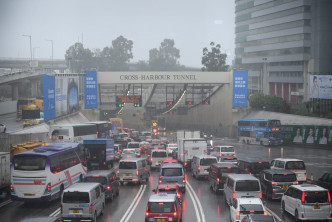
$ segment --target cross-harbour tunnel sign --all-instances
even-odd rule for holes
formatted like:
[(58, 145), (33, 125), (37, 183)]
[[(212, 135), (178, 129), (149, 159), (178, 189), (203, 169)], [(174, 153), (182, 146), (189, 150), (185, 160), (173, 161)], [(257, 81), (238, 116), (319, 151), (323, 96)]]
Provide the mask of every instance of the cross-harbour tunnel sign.
[(229, 83), (232, 79), (231, 72), (98, 72), (98, 84), (110, 84), (141, 83), (192, 83)]

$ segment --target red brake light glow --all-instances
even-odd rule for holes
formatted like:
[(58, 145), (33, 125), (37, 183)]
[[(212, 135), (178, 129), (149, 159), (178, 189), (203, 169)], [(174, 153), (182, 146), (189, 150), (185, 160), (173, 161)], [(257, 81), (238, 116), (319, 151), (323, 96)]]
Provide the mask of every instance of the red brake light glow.
[(302, 192), (301, 202), (304, 203), (305, 203), (305, 192)]
[(236, 199), (236, 193), (233, 193), (232, 197), (234, 198), (232, 199)]
[(328, 202), (331, 203), (331, 197), (330, 192), (326, 192), (328, 193)]

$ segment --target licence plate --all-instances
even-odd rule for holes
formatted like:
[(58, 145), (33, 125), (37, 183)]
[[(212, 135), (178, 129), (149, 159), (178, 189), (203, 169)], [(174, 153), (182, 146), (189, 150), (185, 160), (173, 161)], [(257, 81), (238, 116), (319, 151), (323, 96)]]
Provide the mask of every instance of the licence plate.
[[(159, 164), (163, 162), (162, 161), (158, 161)], [(164, 219), (163, 218), (163, 220), (164, 220)]]
[(230, 156), (230, 154), (226, 154), (226, 156)]
[(132, 174), (125, 174), (126, 176), (130, 176)]
[(164, 222), (166, 220), (164, 219), (157, 219), (157, 222)]
[(314, 209), (320, 209), (320, 205), (314, 205)]
[(288, 188), (288, 185), (283, 185), (283, 188)]
[(77, 209), (73, 210), (73, 213), (79, 213), (79, 211), (80, 210)]
[(168, 184), (176, 184), (176, 182), (168, 182)]
[(34, 196), (34, 194), (24, 194), (24, 196)]

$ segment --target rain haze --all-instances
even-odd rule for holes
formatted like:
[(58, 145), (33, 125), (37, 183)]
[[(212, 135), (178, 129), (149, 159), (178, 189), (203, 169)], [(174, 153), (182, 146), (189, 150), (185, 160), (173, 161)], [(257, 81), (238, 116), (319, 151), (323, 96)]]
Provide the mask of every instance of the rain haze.
[(76, 42), (83, 42), (85, 48), (94, 49), (102, 49), (107, 46), (111, 46), (113, 40), (121, 35), (133, 41), (133, 58), (131, 62), (142, 60), (147, 61), (149, 57), (149, 49), (158, 48), (164, 39), (174, 39), (176, 48), (180, 49), (180, 64), (190, 67), (201, 67), (202, 49), (209, 46), (211, 41), (220, 44), (222, 53), (228, 53), (227, 64), (231, 64), (234, 56), (234, 0), (210, 0), (206, 1), (196, 0), (123, 0), (119, 1), (109, 0), (90, 1), (84, 0), (59, 0), (55, 1), (47, 0), (40, 1), (34, 0), (29, 1), (21, 0), (2, 0), (0, 4), (0, 25), (1, 29), (0, 44), (0, 57), (7, 58), (30, 58), (30, 48), (29, 37), (24, 35), (31, 35), (33, 56), (39, 59), (49, 59), (51, 55), (51, 42), (46, 40), (53, 40), (54, 59), (63, 59), (67, 49)]

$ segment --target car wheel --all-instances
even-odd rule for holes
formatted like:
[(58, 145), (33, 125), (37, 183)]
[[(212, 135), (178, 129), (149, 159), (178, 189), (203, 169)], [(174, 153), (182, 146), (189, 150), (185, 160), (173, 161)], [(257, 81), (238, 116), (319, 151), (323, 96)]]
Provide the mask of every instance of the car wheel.
[(93, 218), (93, 222), (97, 222), (97, 213), (96, 211)]
[(283, 213), (287, 212), (285, 210), (285, 205), (284, 201), (282, 201), (281, 208), (282, 213)]
[(121, 181), (120, 183), (122, 187), (124, 184), (125, 183)]

